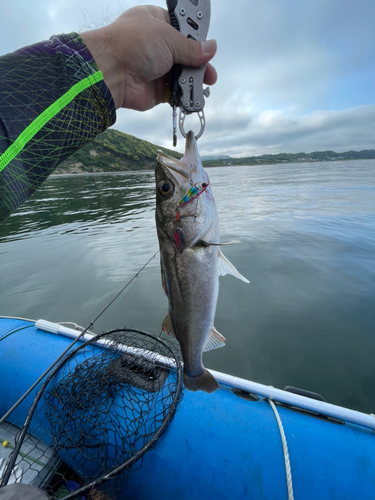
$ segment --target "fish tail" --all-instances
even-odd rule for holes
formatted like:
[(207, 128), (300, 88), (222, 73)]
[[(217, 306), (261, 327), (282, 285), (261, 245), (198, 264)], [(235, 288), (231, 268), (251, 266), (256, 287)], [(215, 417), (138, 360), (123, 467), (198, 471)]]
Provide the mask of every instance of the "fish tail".
[(187, 389), (194, 392), (200, 390), (207, 393), (211, 393), (219, 389), (219, 384), (213, 376), (208, 370), (204, 369), (203, 374), (195, 377), (191, 377), (184, 373), (184, 384)]

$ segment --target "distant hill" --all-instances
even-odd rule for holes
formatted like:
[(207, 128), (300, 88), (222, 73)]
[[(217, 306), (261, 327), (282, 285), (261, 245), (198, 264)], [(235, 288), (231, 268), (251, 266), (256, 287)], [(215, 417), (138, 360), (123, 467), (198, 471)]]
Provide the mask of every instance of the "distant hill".
[(375, 159), (375, 150), (354, 151), (350, 151), (342, 153), (337, 153), (333, 151), (320, 151), (309, 153), (304, 153), (290, 154), (286, 153), (272, 154), (268, 154), (257, 156), (246, 157), (204, 161), (203, 164), (205, 167), (214, 166), (226, 166), (231, 165), (236, 166), (245, 165), (283, 163), (312, 162), (327, 161), (348, 160), (371, 159)]
[[(55, 170), (55, 174), (94, 172), (116, 172), (138, 170), (149, 170), (154, 169), (158, 148), (175, 157), (182, 158), (181, 154), (153, 144), (113, 129), (109, 129), (97, 136), (94, 140), (72, 155)], [(350, 151), (343, 153), (337, 153), (333, 151), (320, 151), (309, 153), (303, 153), (291, 154), (285, 153), (236, 158), (225, 155), (214, 155), (202, 157), (204, 167), (217, 166), (231, 166), (301, 162), (371, 159), (375, 159), (375, 149), (359, 151)]]
[(231, 157), (227, 155), (203, 155), (205, 156), (201, 156), (202, 161), (213, 160), (220, 160), (231, 159)]
[(177, 158), (181, 158), (181, 154), (175, 151), (169, 150), (113, 129), (108, 129), (63, 162), (58, 167), (54, 172), (55, 174), (70, 173), (93, 172), (115, 172), (137, 170), (149, 170), (154, 168), (158, 148)]

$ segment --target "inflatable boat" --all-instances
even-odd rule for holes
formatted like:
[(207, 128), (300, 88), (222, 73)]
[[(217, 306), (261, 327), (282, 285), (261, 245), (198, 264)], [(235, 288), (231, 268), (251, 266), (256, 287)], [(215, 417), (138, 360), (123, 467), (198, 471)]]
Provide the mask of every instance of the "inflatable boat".
[[(82, 380), (88, 376), (91, 360), (106, 350), (121, 351), (104, 370), (109, 378), (115, 365), (119, 367), (125, 358), (139, 359), (145, 356), (148, 348), (117, 343), (111, 338), (109, 347), (102, 339), (70, 327), (41, 320), (37, 321), (0, 317), (0, 379), (1, 383), (0, 416), (6, 415), (0, 425), (0, 479), (5, 477), (7, 466), (40, 384), (10, 412), (17, 401), (71, 344), (73, 340), (89, 353), (84, 359), (81, 349), (52, 377), (43, 393), (44, 403), (32, 416), (16, 460), (8, 471), (7, 483), (24, 482), (49, 492), (50, 498), (98, 498), (82, 490), (80, 496), (74, 497), (74, 490), (80, 491), (82, 475), (98, 477), (97, 466), (110, 457), (114, 464), (115, 449), (127, 439), (118, 437), (117, 431), (135, 425), (148, 426), (142, 443), (133, 445), (132, 463), (126, 468), (127, 477), (114, 498), (144, 500), (236, 499), (267, 500), (281, 499), (316, 500), (375, 500), (375, 416), (326, 403), (319, 395), (290, 387), (282, 390), (212, 371), (220, 384), (220, 390), (210, 394), (176, 389), (179, 383), (176, 362), (164, 352), (157, 354), (157, 373), (148, 366), (141, 373), (135, 361), (132, 377), (129, 373), (120, 380), (122, 402), (130, 393), (140, 398), (154, 398), (148, 412), (154, 414), (154, 422), (167, 419), (168, 410), (155, 411), (168, 399), (173, 414), (163, 429), (145, 421), (141, 400), (129, 410), (122, 404), (114, 422), (112, 406), (104, 404), (108, 411), (98, 410), (94, 426), (87, 425), (87, 414), (91, 418), (103, 403), (99, 401), (101, 389), (84, 412), (80, 410), (82, 399), (95, 397), (95, 379), (91, 389), (82, 390)], [(85, 458), (83, 462), (71, 450), (80, 441)], [(104, 447), (96, 446), (104, 434), (109, 438)], [(147, 451), (137, 460), (137, 455), (146, 443)], [(81, 393), (72, 383), (74, 376), (79, 381)], [(157, 440), (147, 444), (150, 435), (158, 433)], [(69, 407), (69, 401), (79, 392), (79, 399)], [(70, 471), (70, 479), (61, 471), (63, 467)], [(73, 428), (70, 438), (66, 437), (67, 429)], [(168, 384), (175, 389), (163, 393)], [(98, 432), (99, 420), (105, 431)], [(108, 390), (113, 390), (113, 383), (107, 382)]]

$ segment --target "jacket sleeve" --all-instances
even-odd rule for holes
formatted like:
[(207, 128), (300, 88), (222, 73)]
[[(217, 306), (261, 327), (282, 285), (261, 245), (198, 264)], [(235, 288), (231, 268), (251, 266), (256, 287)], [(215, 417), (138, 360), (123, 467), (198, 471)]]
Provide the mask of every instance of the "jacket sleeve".
[(48, 40), (0, 57), (0, 222), (19, 207), (43, 182), (61, 162), (115, 122), (116, 116), (114, 101), (90, 52), (78, 34), (55, 36)]

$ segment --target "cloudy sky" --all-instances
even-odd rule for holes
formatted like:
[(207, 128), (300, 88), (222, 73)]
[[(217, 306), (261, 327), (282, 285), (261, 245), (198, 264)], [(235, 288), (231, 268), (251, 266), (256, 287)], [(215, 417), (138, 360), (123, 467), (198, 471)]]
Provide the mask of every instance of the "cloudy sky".
[[(331, 149), (339, 152), (375, 148), (375, 0), (234, 0), (211, 0), (212, 14), (209, 38), (217, 38), (219, 49), (213, 62), (220, 77), (206, 103), (206, 132), (199, 141), (201, 154), (225, 154), (240, 156), (284, 152), (306, 152)], [(0, 55), (63, 32), (81, 31), (90, 26), (102, 24), (134, 5), (151, 3), (165, 7), (164, 0), (142, 1), (126, 0), (0, 0)], [(171, 108), (165, 104), (144, 114), (120, 109), (114, 128), (171, 149)], [(189, 122), (194, 130), (198, 129), (198, 122)], [(178, 150), (183, 150), (183, 141), (180, 136)]]

